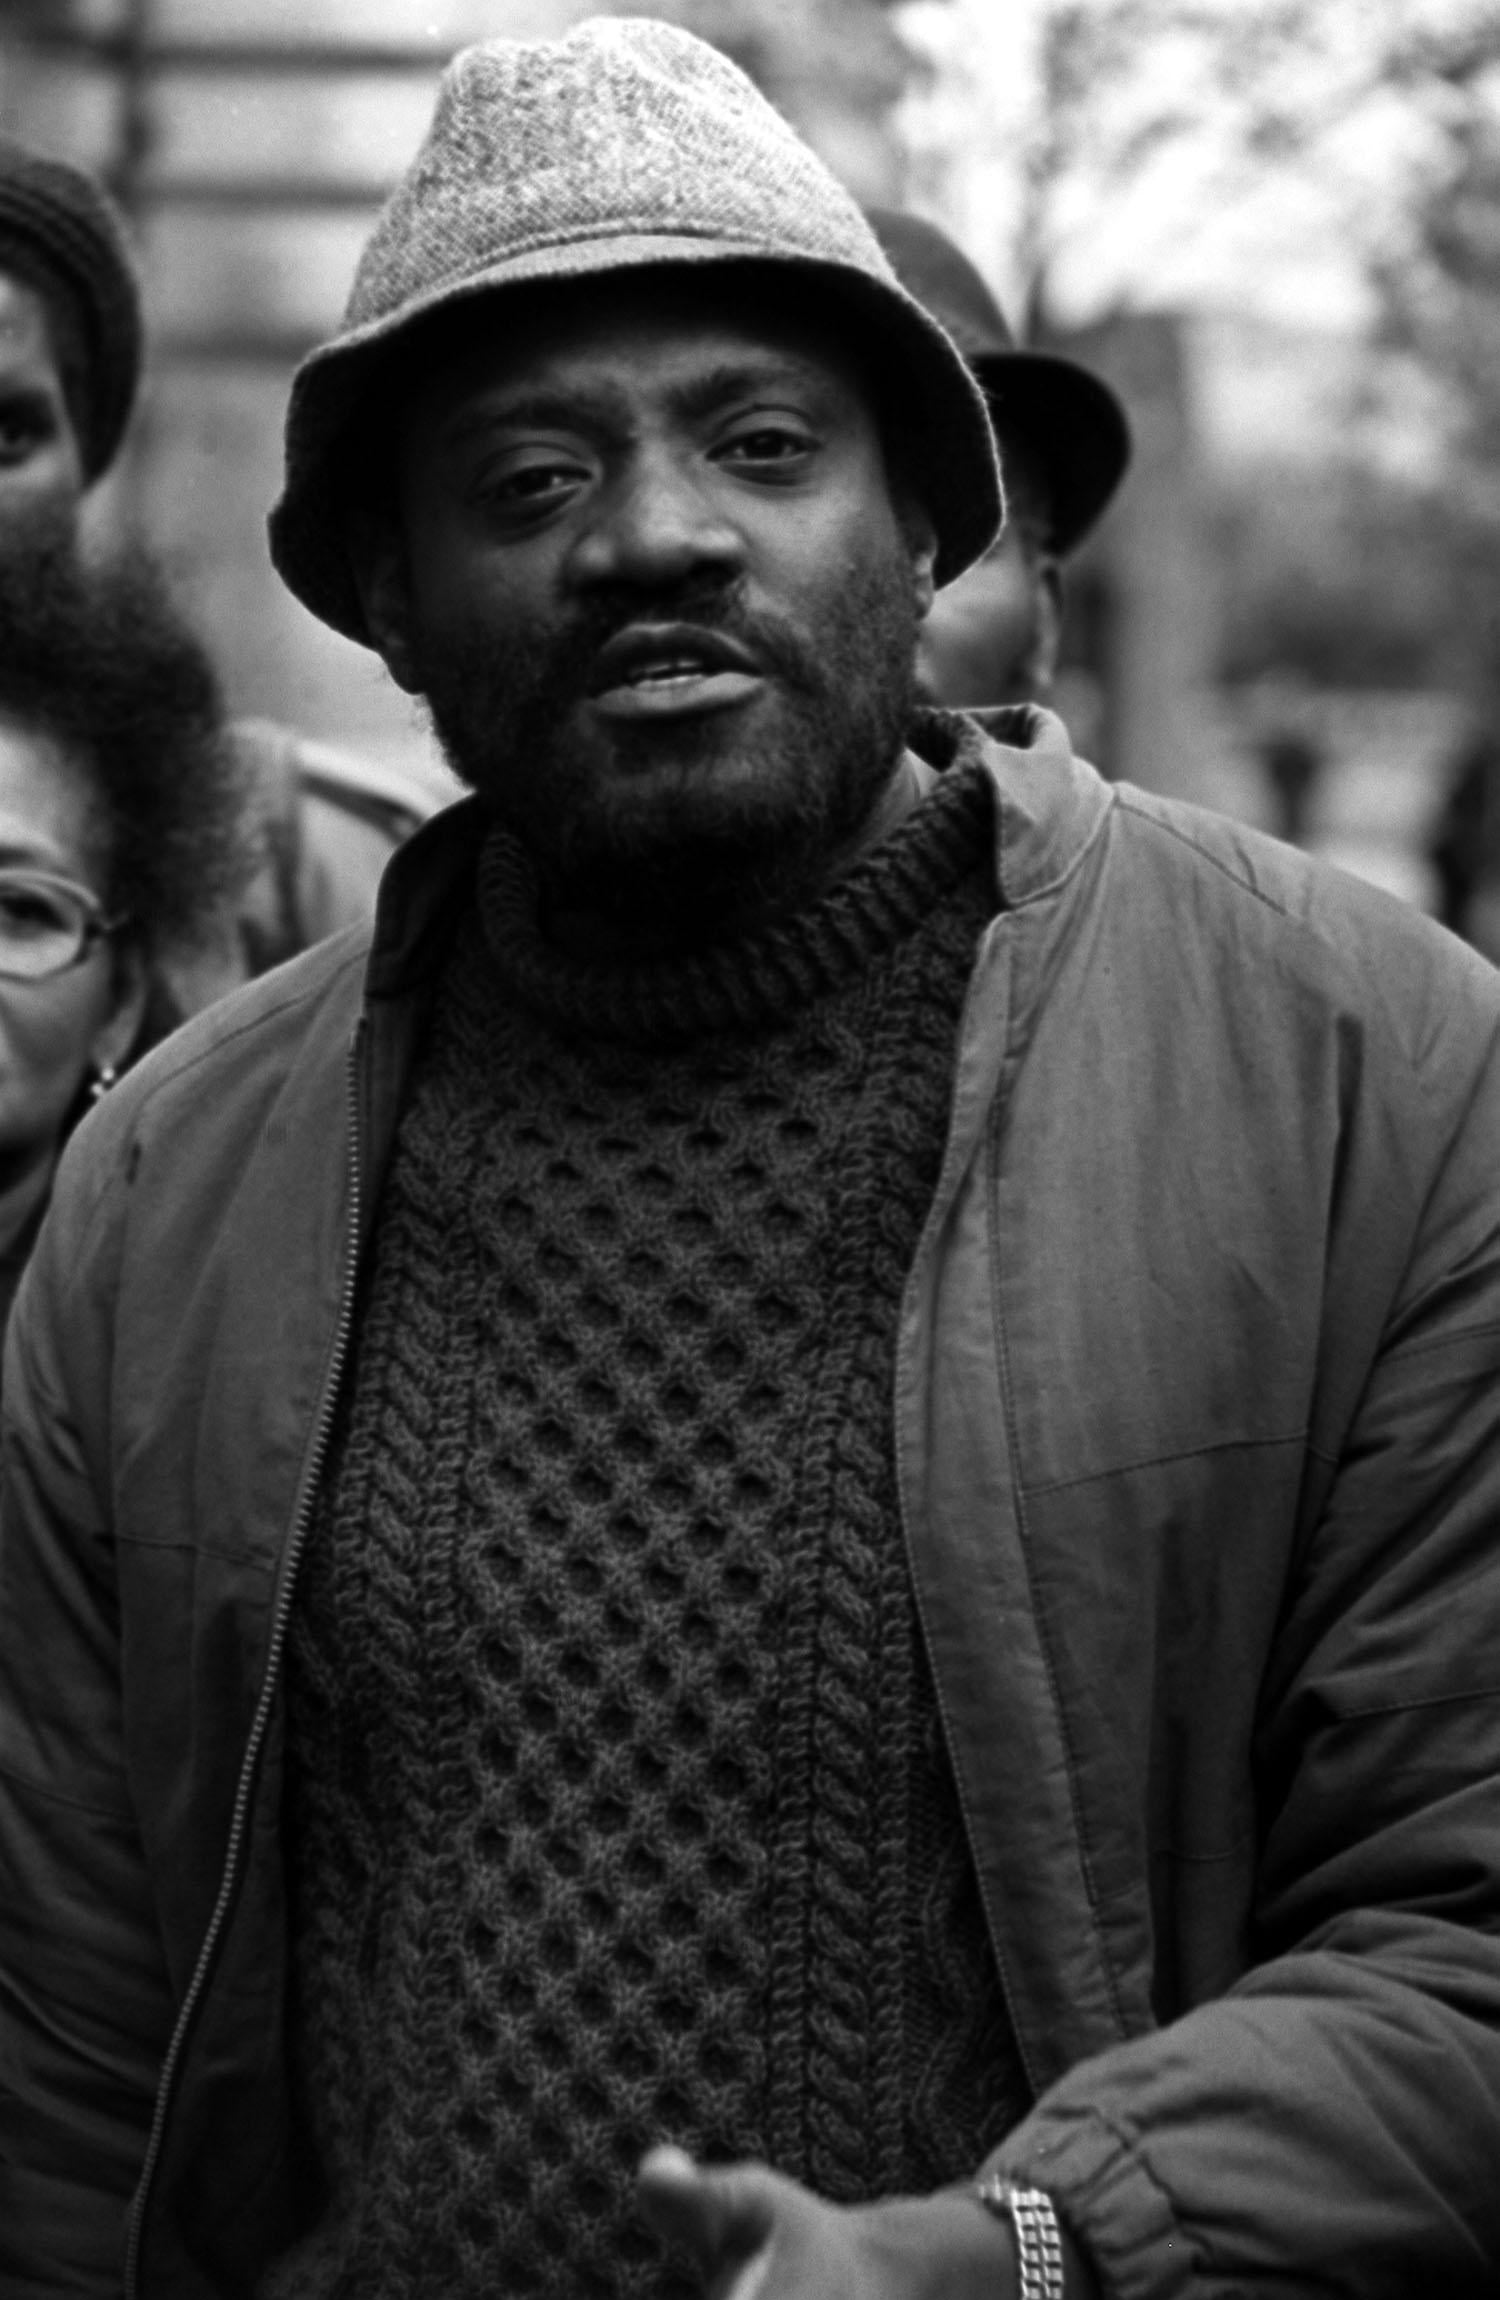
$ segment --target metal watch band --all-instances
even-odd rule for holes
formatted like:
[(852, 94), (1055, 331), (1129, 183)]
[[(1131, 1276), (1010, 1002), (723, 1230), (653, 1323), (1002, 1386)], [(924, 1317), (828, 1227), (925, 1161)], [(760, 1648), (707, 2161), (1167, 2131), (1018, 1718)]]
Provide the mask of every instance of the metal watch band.
[(1002, 2174), (992, 2173), (980, 2180), (974, 2192), (978, 2200), (992, 2211), (1009, 2219), (1015, 2234), (1019, 2279), (1018, 2300), (1064, 2300), (1063, 2262), (1060, 2225), (1052, 2201), (1044, 2191), (1013, 2182)]

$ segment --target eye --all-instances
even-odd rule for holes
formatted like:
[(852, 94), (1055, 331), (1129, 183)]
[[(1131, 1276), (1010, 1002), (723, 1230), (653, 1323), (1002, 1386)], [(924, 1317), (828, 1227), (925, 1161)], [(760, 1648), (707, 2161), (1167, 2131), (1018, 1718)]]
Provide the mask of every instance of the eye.
[(51, 443), (57, 437), (58, 423), (52, 403), (40, 394), (26, 392), (0, 397), (0, 465), (21, 463)]
[(19, 938), (71, 932), (76, 923), (76, 913), (59, 898), (42, 889), (20, 886), (0, 887), (0, 925), (10, 937)]
[(807, 428), (789, 419), (757, 420), (737, 431), (716, 450), (719, 460), (750, 474), (783, 477), (801, 473), (816, 454), (821, 443)]
[(575, 458), (534, 452), (512, 455), (488, 463), (476, 477), (476, 493), (483, 506), (503, 517), (522, 518), (532, 515), (542, 515), (569, 502), (588, 483), (589, 473)]

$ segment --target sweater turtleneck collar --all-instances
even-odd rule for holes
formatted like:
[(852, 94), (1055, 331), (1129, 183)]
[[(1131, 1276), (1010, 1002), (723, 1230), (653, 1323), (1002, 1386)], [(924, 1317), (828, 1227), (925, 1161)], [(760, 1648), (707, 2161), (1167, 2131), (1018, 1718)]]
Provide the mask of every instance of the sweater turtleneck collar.
[(645, 1045), (768, 1027), (859, 974), (920, 928), (940, 899), (993, 853), (993, 791), (983, 769), (965, 765), (952, 767), (885, 837), (803, 908), (740, 936), (679, 955), (634, 960), (582, 958), (554, 947), (542, 932), (535, 872), (521, 844), (499, 825), (489, 833), (478, 866), (479, 910), (484, 942), (509, 994), (564, 1032)]

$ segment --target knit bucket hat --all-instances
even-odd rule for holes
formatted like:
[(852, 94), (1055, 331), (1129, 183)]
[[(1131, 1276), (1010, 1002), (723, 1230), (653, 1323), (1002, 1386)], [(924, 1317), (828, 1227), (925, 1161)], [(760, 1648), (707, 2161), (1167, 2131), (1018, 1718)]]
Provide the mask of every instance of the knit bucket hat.
[(272, 558), (291, 591), (321, 619), (353, 639), (371, 645), (348, 556), (345, 508), (348, 446), (371, 406), (393, 344), (438, 309), (517, 285), (663, 264), (772, 263), (808, 280), (831, 315), (867, 352), (901, 424), (903, 465), (937, 530), (936, 580), (947, 582), (986, 550), (1002, 519), (999, 476), (983, 397), (945, 331), (900, 284), (857, 204), (737, 67), (698, 38), (655, 19), (597, 18), (554, 41), (493, 40), (463, 50), (445, 71), (427, 140), (383, 211), (361, 261), (340, 331), (305, 359), (294, 378), (287, 418), (284, 489), (269, 521)]

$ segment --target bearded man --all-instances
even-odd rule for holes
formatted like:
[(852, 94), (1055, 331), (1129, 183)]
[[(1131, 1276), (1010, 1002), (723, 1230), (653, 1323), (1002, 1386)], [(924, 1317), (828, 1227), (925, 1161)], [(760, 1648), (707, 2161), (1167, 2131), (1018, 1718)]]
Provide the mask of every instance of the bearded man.
[(987, 411), (954, 345), (897, 283), (859, 211), (729, 62), (667, 25), (611, 19), (456, 60), (426, 144), (366, 250), (345, 324), (296, 380), (272, 552), (295, 594), (425, 698), (471, 796), (421, 830), (388, 868), (377, 922), (226, 1001), (127, 1078), (74, 1144), (11, 1327), (0, 1561), (0, 2071), (7, 2099), (0, 2257), (7, 2292), (384, 2300), (709, 2294), (716, 2300), (1126, 2300), (1492, 2291), (1500, 2265), (1500, 1430), (1500, 985), (1437, 927), (1267, 841), (1096, 778), (1034, 709), (982, 724), (913, 707), (916, 639), (934, 588), (986, 551), (1001, 510)]

